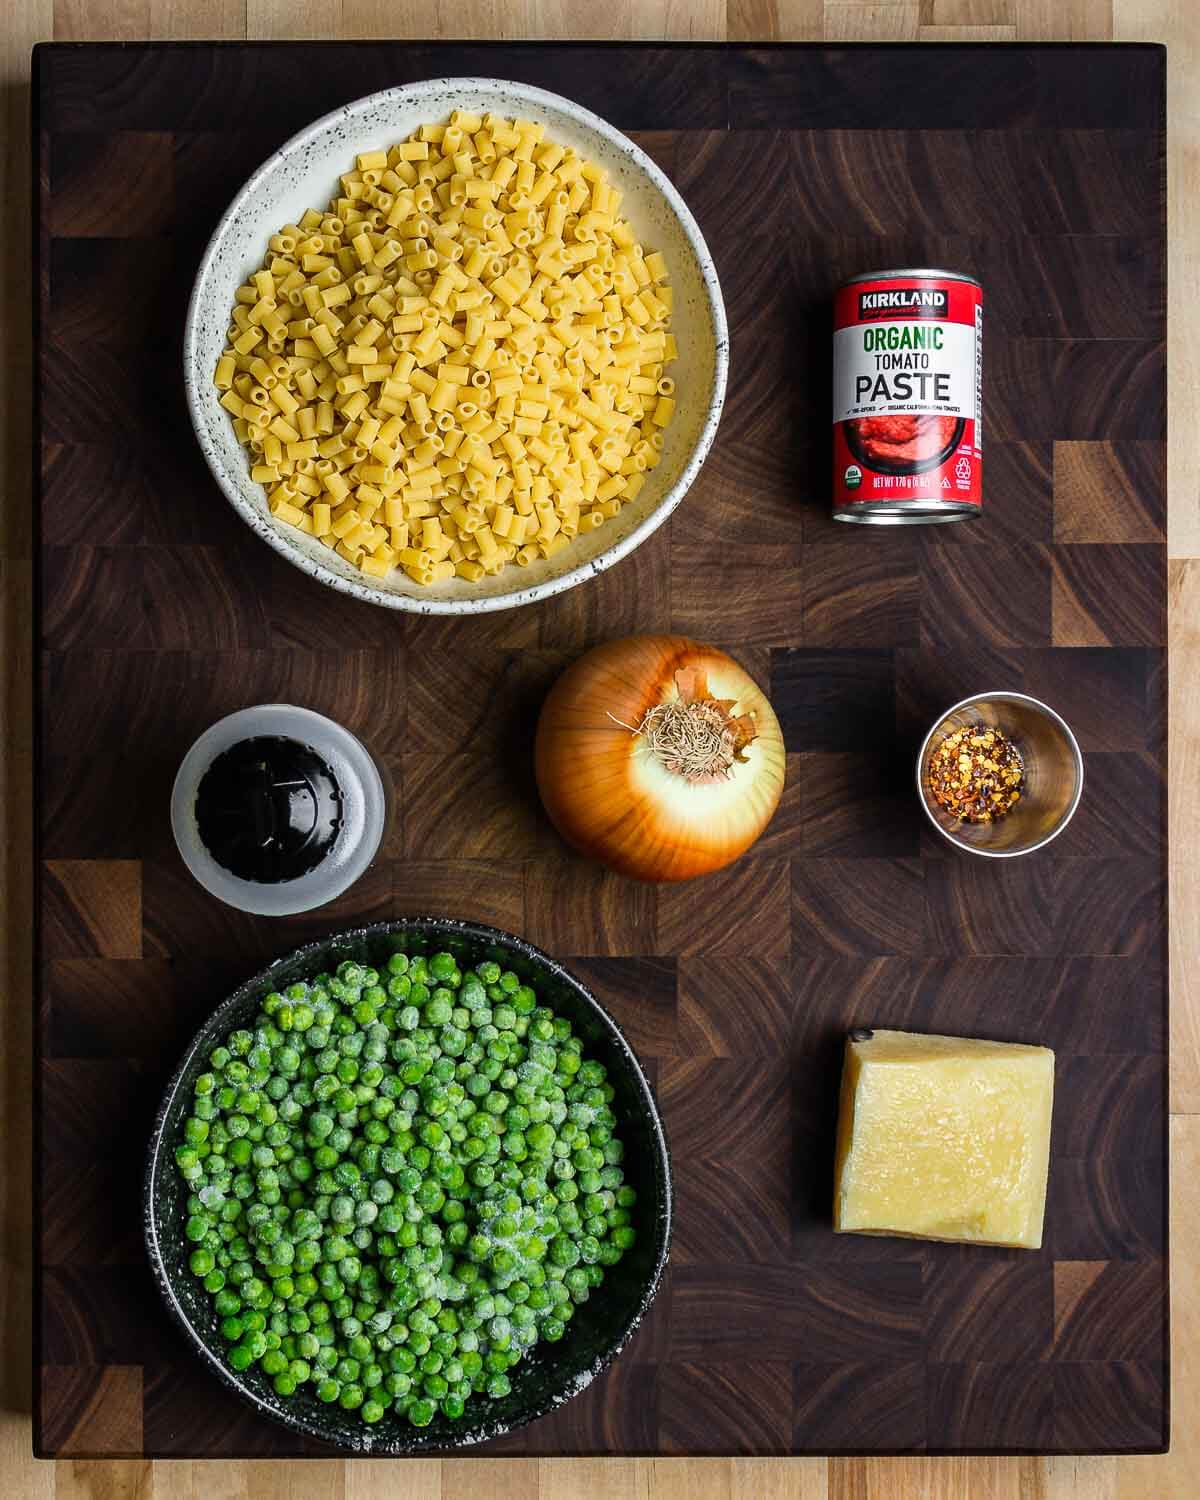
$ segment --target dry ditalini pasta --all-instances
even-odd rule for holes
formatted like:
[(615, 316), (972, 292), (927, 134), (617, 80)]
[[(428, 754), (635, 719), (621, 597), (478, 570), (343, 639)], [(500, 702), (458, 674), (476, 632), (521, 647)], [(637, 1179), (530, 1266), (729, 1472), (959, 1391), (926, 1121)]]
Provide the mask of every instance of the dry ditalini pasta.
[(275, 517), (315, 536), (365, 573), (383, 579), (397, 566), (422, 586), (459, 576), (469, 581), (558, 552), (579, 532), (597, 528), (635, 497), (660, 456), (664, 429), (674, 412), (673, 381), (663, 371), (678, 353), (668, 323), (673, 299), (661, 253), (645, 253), (619, 211), (621, 196), (602, 169), (544, 137), (542, 125), (459, 112), (389, 149), (360, 154), (326, 213), (310, 210), (272, 236), (266, 264), (240, 289), (215, 381)]

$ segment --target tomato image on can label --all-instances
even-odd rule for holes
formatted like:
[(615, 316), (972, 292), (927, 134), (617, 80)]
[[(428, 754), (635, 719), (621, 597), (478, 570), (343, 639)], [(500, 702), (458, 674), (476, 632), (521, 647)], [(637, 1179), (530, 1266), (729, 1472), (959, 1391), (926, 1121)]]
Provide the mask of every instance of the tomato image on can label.
[(981, 375), (982, 293), (977, 281), (947, 271), (885, 271), (853, 279), (836, 293), (834, 327), (834, 518), (872, 524), (897, 524), (965, 519), (981, 513)]

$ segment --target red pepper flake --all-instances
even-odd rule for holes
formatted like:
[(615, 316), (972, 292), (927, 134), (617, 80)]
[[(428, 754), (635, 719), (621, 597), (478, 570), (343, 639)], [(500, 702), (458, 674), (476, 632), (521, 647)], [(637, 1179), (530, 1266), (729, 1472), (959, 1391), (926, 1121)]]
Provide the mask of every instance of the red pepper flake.
[(949, 732), (933, 751), (928, 762), (927, 781), (933, 799), (957, 821), (977, 824), (997, 821), (1007, 815), (1019, 800), (1024, 782), (1024, 767), (1020, 752), (1001, 730), (985, 724), (974, 724)]

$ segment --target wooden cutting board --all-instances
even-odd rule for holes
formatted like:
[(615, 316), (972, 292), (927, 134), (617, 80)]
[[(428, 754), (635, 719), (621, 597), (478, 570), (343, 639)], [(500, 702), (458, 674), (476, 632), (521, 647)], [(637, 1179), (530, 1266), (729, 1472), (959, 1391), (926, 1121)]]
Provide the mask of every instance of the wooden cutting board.
[[(674, 1150), (678, 1217), (669, 1280), (636, 1341), (604, 1378), (555, 1414), (482, 1450), (506, 1454), (758, 1454), (920, 1451), (1162, 1451), (1167, 1441), (1166, 1274), (1164, 56), (1160, 47), (854, 47), (259, 45), (39, 47), (33, 79), (39, 190), (41, 522), (39, 1205), (36, 1445), (47, 1456), (270, 1456), (325, 1451), (250, 1414), (193, 1359), (156, 1299), (142, 1249), (139, 1199), (144, 1142), (163, 1083), (199, 1019), (261, 962), (344, 924), (420, 911), (474, 917), (523, 934), (571, 963), (618, 1018), (654, 1078)], [(183, 311), (199, 254), (223, 207), (257, 163), (311, 118), (366, 92), (431, 75), (511, 76), (571, 95), (632, 134), (679, 185), (716, 255), (733, 334), (730, 394), (713, 455), (674, 520), (618, 568), (543, 606), (458, 622), (392, 616), (320, 588), (255, 539), (218, 493), (189, 431), (180, 382)], [(567, 854), (538, 813), (528, 761), (540, 696), (561, 666), (598, 639), (671, 629), (726, 647), (768, 687), (787, 734), (789, 789), (767, 836), (734, 869), (681, 889), (631, 886)], [(831, 1159), (841, 1039), (863, 1023), (1044, 1043), (1057, 1050), (1058, 1080), (1045, 1248), (1037, 1254), (831, 1235)], [(908, 264), (950, 265), (985, 286), (985, 518), (959, 527), (874, 532), (834, 526), (828, 512), (830, 293), (848, 273)], [(236, 707), (275, 699), (320, 709), (367, 739), (395, 777), (402, 805), (381, 860), (343, 900), (303, 919), (262, 921), (220, 907), (189, 880), (171, 844), (166, 803), (176, 765), (197, 732)], [(972, 862), (934, 839), (911, 793), (914, 748), (934, 714), (968, 692), (1023, 688), (1062, 711), (1086, 752), (1085, 798), (1069, 830), (1047, 850), (1017, 862)]]

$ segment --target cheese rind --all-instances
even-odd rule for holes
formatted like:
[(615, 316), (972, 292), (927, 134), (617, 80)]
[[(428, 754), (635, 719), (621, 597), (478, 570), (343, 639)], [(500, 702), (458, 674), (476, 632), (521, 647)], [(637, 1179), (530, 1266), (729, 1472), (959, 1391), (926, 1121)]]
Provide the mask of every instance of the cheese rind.
[(834, 1231), (907, 1236), (1037, 1249), (1041, 1244), (1048, 1169), (1054, 1069), (1054, 1052), (1041, 1047), (894, 1031), (878, 1030), (848, 1039), (842, 1079), (835, 1171)]

